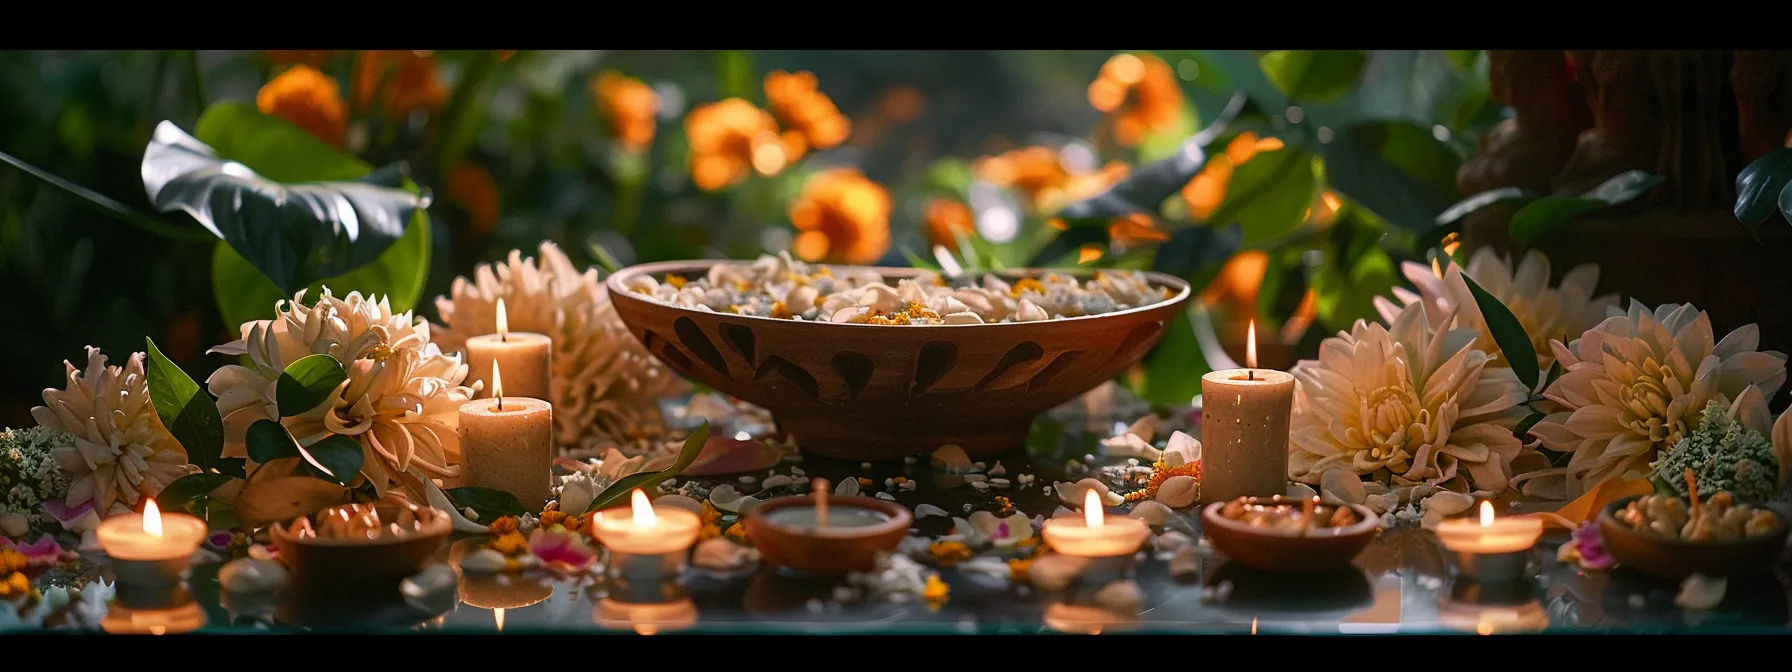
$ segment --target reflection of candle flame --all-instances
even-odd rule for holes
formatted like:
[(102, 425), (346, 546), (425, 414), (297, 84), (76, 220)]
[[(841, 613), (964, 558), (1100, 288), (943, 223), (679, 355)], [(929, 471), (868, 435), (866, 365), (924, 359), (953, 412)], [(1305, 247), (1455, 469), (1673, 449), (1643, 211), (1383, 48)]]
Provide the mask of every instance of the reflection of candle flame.
[(494, 359), (492, 363), (492, 380), (493, 396), (496, 400), (497, 408), (502, 411), (502, 400), (503, 398), (500, 369), (498, 361)]
[(1254, 319), (1249, 322), (1247, 341), (1246, 358), (1247, 369), (1255, 369), (1258, 364), (1256, 341), (1255, 325)]
[(493, 611), (496, 630), (501, 631), (503, 630), (505, 622), (505, 614), (506, 610), (503, 608), (495, 608)]
[(1492, 526), (1495, 517), (1493, 508), (1490, 501), (1484, 500), (1481, 505), (1480, 510), (1480, 523), (1482, 527), (1488, 527)]
[(1086, 527), (1096, 528), (1104, 526), (1104, 513), (1099, 495), (1093, 487), (1086, 491), (1084, 507)]
[(147, 500), (144, 511), (142, 521), (143, 530), (147, 535), (158, 537), (163, 536), (163, 526), (159, 509), (153, 498)]
[(652, 528), (657, 524), (657, 518), (649, 500), (642, 489), (636, 487), (631, 494), (632, 499), (633, 519), (636, 526), (642, 528)]
[(1486, 620), (1482, 620), (1477, 624), (1476, 631), (1479, 635), (1490, 635), (1495, 631), (1492, 623)]
[(829, 482), (825, 479), (817, 479), (813, 480), (813, 493), (815, 501), (815, 516), (817, 528), (826, 527), (828, 522), (828, 502)]
[(1251, 634), (1253, 635), (1257, 634), (1258, 628), (1258, 618), (1254, 616), (1251, 626)]
[(496, 331), (501, 341), (507, 341), (508, 328), (506, 307), (503, 298), (497, 299), (496, 316)]

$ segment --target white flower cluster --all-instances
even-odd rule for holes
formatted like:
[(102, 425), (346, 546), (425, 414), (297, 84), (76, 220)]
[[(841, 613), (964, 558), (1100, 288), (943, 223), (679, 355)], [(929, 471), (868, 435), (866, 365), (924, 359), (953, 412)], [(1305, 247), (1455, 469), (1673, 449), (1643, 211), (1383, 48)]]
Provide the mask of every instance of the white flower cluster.
[(60, 468), (52, 455), (54, 448), (73, 445), (72, 435), (42, 427), (0, 430), (0, 534), (18, 539), (33, 531), (48, 531), (55, 528), (57, 522), (44, 508), (44, 502), (66, 498), (70, 484), (69, 475)]

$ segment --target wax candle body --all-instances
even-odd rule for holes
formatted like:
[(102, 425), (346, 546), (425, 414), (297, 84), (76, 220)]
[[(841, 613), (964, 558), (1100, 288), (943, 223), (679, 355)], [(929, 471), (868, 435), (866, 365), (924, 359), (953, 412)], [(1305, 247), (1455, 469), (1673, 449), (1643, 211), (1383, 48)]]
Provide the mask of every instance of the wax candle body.
[(1542, 520), (1525, 515), (1524, 517), (1502, 517), (1486, 523), (1470, 518), (1441, 520), (1435, 531), (1441, 544), (1448, 550), (1459, 553), (1488, 554), (1512, 553), (1526, 551), (1534, 547), (1543, 533)]
[[(505, 396), (501, 400), (483, 399), (468, 402), (459, 410), (459, 426), (465, 485), (497, 489), (514, 495), (530, 511), (539, 511), (551, 496), (553, 433), (551, 405), (539, 399)], [(509, 364), (501, 364), (507, 392), (510, 385)]]
[(1093, 558), (1131, 555), (1142, 548), (1150, 536), (1149, 527), (1141, 520), (1129, 517), (1106, 517), (1099, 526), (1089, 526), (1083, 516), (1078, 514), (1068, 514), (1045, 521), (1040, 534), (1053, 550), (1068, 555)]
[(493, 397), (492, 364), (498, 362), (502, 375), (505, 394), (537, 399), (551, 399), (551, 385), (552, 377), (551, 360), (552, 340), (543, 334), (524, 332), (510, 332), (502, 336), (495, 334), (476, 336), (466, 341), (467, 361), (469, 367), (468, 380), (485, 381), (484, 386), (478, 394), (479, 399)]
[[(890, 516), (880, 511), (858, 507), (834, 504), (829, 507), (827, 524), (829, 528), (867, 527), (886, 523), (891, 520)], [(810, 530), (817, 528), (817, 516), (814, 507), (787, 507), (771, 511), (765, 515), (767, 522), (783, 527)]]
[(156, 562), (188, 557), (194, 553), (207, 535), (208, 529), (204, 522), (193, 516), (177, 513), (160, 513), (162, 532), (159, 536), (145, 531), (142, 514), (127, 513), (106, 518), (95, 531), (97, 539), (107, 556), (115, 560)]
[(1213, 371), (1202, 377), (1202, 465), (1200, 501), (1206, 503), (1225, 501), (1247, 496), (1266, 497), (1285, 494), (1287, 489), (1287, 460), (1290, 418), (1295, 381), (1287, 372), (1259, 369)]
[(669, 506), (654, 506), (653, 511), (653, 524), (645, 526), (638, 524), (629, 508), (621, 507), (604, 511), (594, 517), (594, 533), (600, 543), (611, 551), (637, 555), (659, 555), (684, 551), (695, 544), (701, 528), (701, 518), (688, 510)]

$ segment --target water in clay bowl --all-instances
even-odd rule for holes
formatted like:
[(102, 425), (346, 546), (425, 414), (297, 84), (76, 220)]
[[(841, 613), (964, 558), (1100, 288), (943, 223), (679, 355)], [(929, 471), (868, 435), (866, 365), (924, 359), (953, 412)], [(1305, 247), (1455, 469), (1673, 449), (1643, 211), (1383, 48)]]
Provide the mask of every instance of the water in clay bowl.
[[(607, 279), (611, 301), (632, 334), (673, 370), (730, 395), (769, 409), (802, 448), (824, 456), (849, 460), (886, 460), (930, 452), (946, 444), (960, 445), (973, 460), (991, 457), (1023, 446), (1033, 417), (1097, 387), (1140, 359), (1162, 338), (1167, 321), (1179, 315), (1191, 291), (1183, 280), (1159, 273), (1145, 273), (1150, 284), (1168, 289), (1172, 297), (1154, 304), (1105, 314), (1044, 321), (966, 325), (876, 325), (802, 321), (702, 311), (668, 305), (627, 291), (630, 279), (645, 275), (660, 281), (668, 274), (702, 278), (716, 261), (654, 262), (622, 269)], [(889, 284), (925, 273), (919, 269), (876, 268)], [(1044, 271), (1008, 271), (996, 274), (1010, 280)]]
[(746, 517), (748, 535), (767, 561), (779, 566), (814, 575), (839, 575), (876, 569), (876, 554), (892, 552), (906, 535), (914, 517), (907, 509), (896, 503), (867, 497), (828, 497), (828, 526), (816, 528), (815, 499), (807, 496), (791, 496), (771, 500), (754, 508)]

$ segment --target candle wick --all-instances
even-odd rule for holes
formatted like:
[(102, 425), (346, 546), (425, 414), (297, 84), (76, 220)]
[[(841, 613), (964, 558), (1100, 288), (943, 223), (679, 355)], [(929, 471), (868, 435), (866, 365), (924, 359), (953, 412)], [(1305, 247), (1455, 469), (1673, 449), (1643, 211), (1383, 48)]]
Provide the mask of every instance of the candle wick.
[(1255, 379), (1254, 373), (1254, 369), (1247, 369), (1247, 376), (1248, 380), (1254, 381)]

